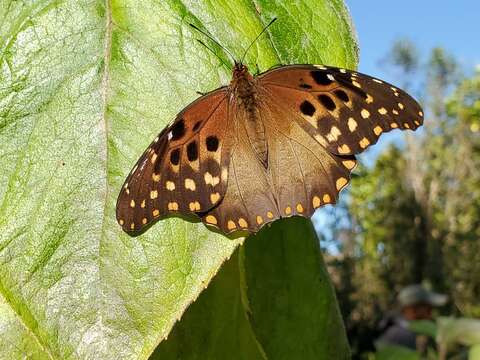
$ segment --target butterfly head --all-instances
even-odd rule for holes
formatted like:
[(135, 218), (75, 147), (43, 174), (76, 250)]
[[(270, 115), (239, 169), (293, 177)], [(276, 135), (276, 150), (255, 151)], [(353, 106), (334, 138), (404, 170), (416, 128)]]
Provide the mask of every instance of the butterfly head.
[(240, 62), (235, 62), (233, 70), (232, 81), (231, 79), (230, 87), (238, 96), (243, 98), (251, 95), (253, 91), (253, 86), (254, 78), (250, 73), (246, 65), (245, 65)]
[(247, 74), (249, 73), (247, 66), (240, 62), (235, 62), (233, 70), (233, 77), (235, 78), (239, 78), (243, 77)]

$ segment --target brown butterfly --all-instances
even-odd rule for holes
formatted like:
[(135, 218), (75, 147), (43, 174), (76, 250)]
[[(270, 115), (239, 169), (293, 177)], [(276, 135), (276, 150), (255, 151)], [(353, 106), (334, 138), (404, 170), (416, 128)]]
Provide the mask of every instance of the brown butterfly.
[(397, 128), (414, 130), (423, 123), (423, 111), (414, 99), (401, 90), (385, 82), (354, 71), (322, 65), (293, 65), (283, 66), (253, 77), (242, 62), (235, 62), (231, 83), (200, 97), (180, 112), (173, 123), (160, 133), (141, 156), (125, 181), (118, 198), (116, 217), (125, 232), (137, 236), (159, 219), (171, 215), (197, 215), (204, 223), (218, 228), (225, 233), (242, 230), (254, 233), (266, 224), (280, 218), (298, 215), (309, 217), (321, 206), (335, 203), (339, 193), (349, 182), (350, 173), (356, 164), (355, 156), (377, 141), (381, 134)]

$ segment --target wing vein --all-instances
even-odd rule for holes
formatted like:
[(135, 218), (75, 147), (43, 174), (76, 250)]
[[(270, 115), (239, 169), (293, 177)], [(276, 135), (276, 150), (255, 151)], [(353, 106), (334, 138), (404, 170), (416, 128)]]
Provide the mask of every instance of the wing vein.
[[(323, 163), (319, 157), (315, 154), (316, 153), (304, 145), (300, 143), (294, 139), (290, 140), (293, 141), (298, 144), (304, 148), (308, 151), (315, 157), (322, 167), (323, 171), (328, 179), (332, 187), (333, 193), (337, 192), (335, 190), (335, 185), (331, 176), (328, 176), (328, 172), (325, 168)], [(325, 151), (329, 154), (328, 150)]]
[(299, 158), (292, 144), (292, 140), (290, 139), (288, 139), (289, 144), (295, 157), (297, 163), (301, 173), (303, 186), (305, 195), (305, 206), (308, 202), (308, 194), (306, 186), (306, 181), (304, 173), (304, 171), (299, 160)]
[(235, 161), (233, 157), (231, 159), (232, 164), (232, 168), (235, 181), (236, 184), (235, 184), (238, 190), (243, 206), (247, 214), (248, 214), (248, 210), (240, 187), (238, 183), (237, 174), (236, 175)]
[[(226, 100), (227, 96), (225, 93), (224, 96), (220, 99), (218, 103), (212, 110), (203, 122), (198, 130), (189, 137), (188, 137), (180, 143), (174, 147), (172, 147), (172, 149), (177, 148), (184, 145), (188, 142), (195, 136), (197, 136), (208, 122), (213, 115), (218, 109), (222, 103)], [(180, 116), (187, 110), (185, 110), (181, 112), (178, 116)], [(168, 132), (165, 133), (168, 134)], [(209, 95), (204, 95), (207, 96)]]

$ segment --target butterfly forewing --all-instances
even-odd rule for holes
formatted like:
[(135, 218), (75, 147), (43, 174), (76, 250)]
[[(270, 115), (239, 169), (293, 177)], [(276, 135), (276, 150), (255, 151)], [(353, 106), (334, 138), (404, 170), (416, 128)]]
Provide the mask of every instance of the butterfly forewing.
[(221, 201), (227, 187), (229, 154), (233, 137), (227, 134), (233, 123), (228, 121), (228, 101), (225, 89), (220, 89), (202, 97), (183, 110), (172, 125), (163, 130), (141, 157), (127, 178), (120, 193), (117, 204), (117, 219), (125, 231), (134, 235), (141, 233), (156, 220), (171, 214), (195, 214), (207, 212)]
[(331, 67), (307, 65), (292, 65), (269, 71), (259, 77), (259, 82), (279, 103), (287, 104), (301, 115), (296, 119), (302, 127), (323, 146), (333, 153), (342, 155), (359, 153), (376, 142), (381, 134), (396, 128), (414, 130), (423, 123), (423, 113), (421, 108), (415, 100), (403, 91), (383, 81), (352, 71)]

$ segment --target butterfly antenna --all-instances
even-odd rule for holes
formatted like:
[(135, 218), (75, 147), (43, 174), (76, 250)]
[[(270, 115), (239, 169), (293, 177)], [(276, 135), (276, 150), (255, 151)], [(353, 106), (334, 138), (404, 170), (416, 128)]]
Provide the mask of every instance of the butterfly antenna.
[(232, 70), (232, 68), (231, 64), (226, 63), (216, 52), (209, 47), (201, 40), (197, 39), (198, 42), (211, 52), (219, 59), (221, 63), (227, 67), (228, 69)]
[[(189, 25), (196, 30), (207, 37), (216, 44), (222, 49), (232, 58), (233, 62), (237, 62), (235, 60), (235, 58), (230, 51), (223, 46), (216, 40), (210, 35), (204, 31), (193, 24), (190, 23)], [(198, 41), (204, 45), (211, 51), (215, 53), (212, 49), (208, 48), (202, 41), (198, 40)]]
[(241, 59), (240, 63), (243, 63), (243, 61), (245, 57), (249, 50), (262, 34), (277, 20), (277, 18), (273, 18), (263, 29), (250, 44), (245, 51)]

